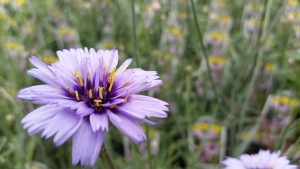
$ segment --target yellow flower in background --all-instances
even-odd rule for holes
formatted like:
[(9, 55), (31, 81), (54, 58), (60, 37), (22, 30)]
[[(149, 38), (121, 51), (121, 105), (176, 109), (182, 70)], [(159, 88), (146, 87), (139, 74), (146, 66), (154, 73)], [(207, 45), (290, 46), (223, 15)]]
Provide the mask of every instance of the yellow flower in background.
[(21, 44), (17, 42), (13, 41), (8, 41), (4, 43), (4, 46), (6, 50), (11, 51), (11, 50), (20, 52), (23, 48)]
[(297, 7), (298, 5), (298, 0), (288, 0), (287, 5), (291, 7)]
[(162, 89), (165, 90), (169, 90), (170, 89), (170, 85), (169, 82), (165, 81), (162, 85)]
[(208, 59), (209, 64), (225, 65), (224, 64), (226, 63), (226, 59), (224, 57), (218, 56), (210, 56)]
[(274, 67), (274, 64), (270, 63), (266, 63), (264, 66), (264, 68), (265, 72), (269, 73), (273, 71)]
[(271, 36), (269, 37), (265, 40), (264, 45), (265, 49), (268, 50), (272, 49), (272, 47), (274, 43), (274, 37)]
[(10, 87), (6, 89), (7, 93), (10, 95), (15, 97), (17, 93), (17, 92), (16, 88), (12, 87)]
[(0, 0), (0, 4), (3, 5), (11, 4), (12, 1), (10, 0)]
[(287, 96), (274, 96), (272, 99), (273, 104), (284, 105), (286, 105), (292, 108), (297, 106), (298, 102), (297, 100), (291, 97)]
[(15, 27), (13, 26), (16, 26), (16, 21), (8, 15), (5, 11), (1, 10), (0, 11), (0, 20), (4, 21), (7, 25)]
[(180, 28), (176, 26), (172, 26), (170, 29), (170, 31), (171, 35), (179, 37), (183, 36), (183, 32)]
[(47, 64), (49, 64), (53, 63), (57, 61), (57, 57), (52, 55), (46, 55), (42, 56), (42, 59), (41, 60)]
[(212, 124), (204, 122), (198, 122), (194, 124), (192, 128), (193, 131), (196, 132), (212, 131), (216, 133), (220, 133), (221, 131), (221, 126), (217, 124)]
[(300, 20), (300, 11), (288, 11), (285, 16), (284, 16), (282, 20), (284, 22), (282, 23), (286, 23), (288, 24), (293, 23), (298, 20)]
[(185, 11), (181, 11), (177, 13), (179, 19), (182, 20), (186, 20), (188, 16), (188, 15)]
[(110, 40), (105, 40), (101, 42), (99, 46), (100, 48), (107, 49), (112, 49), (116, 47), (116, 43)]
[(208, 34), (208, 38), (210, 39), (223, 41), (227, 40), (227, 35), (223, 32), (211, 32)]
[(260, 19), (258, 18), (252, 17), (254, 18), (252, 18), (245, 20), (244, 26), (244, 30), (246, 31), (255, 32), (257, 31), (260, 25)]
[[(149, 128), (149, 138), (152, 139), (154, 138), (156, 132), (153, 128)], [(142, 126), (142, 130), (146, 133), (146, 127), (144, 126)]]
[(163, 59), (166, 60), (170, 60), (172, 56), (171, 53), (163, 53), (162, 56)]
[(231, 17), (228, 15), (219, 15), (219, 17), (218, 17), (222, 23), (227, 24), (231, 22)]
[(61, 36), (70, 36), (74, 35), (74, 29), (70, 27), (66, 26), (63, 26), (58, 29), (58, 34)]
[(219, 10), (217, 9), (222, 9), (227, 8), (227, 2), (224, 0), (213, 0), (212, 3), (212, 8), (216, 9)]
[[(248, 139), (249, 139), (249, 135), (250, 135), (249, 131), (243, 131), (240, 136), (240, 139), (244, 141)], [(252, 139), (257, 140), (261, 140), (263, 136), (263, 133), (262, 133), (258, 131), (254, 134), (254, 138)]]
[(263, 8), (263, 5), (261, 3), (257, 2), (251, 2), (247, 4), (246, 3), (245, 10), (246, 12), (252, 14), (258, 13), (262, 12)]
[(18, 7), (22, 7), (25, 3), (27, 1), (23, 0), (16, 0), (16, 4)]

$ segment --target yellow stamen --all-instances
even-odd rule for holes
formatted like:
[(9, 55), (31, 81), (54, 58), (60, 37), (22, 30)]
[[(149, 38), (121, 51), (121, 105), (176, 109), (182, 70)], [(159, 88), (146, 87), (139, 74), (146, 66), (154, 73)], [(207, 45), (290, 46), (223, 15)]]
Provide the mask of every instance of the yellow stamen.
[(92, 89), (89, 89), (89, 98), (92, 99), (93, 98), (93, 94)]
[(103, 87), (98, 87), (99, 98), (102, 99), (103, 99), (103, 93), (102, 95), (103, 91)]
[(79, 91), (75, 91), (75, 95), (77, 100), (79, 101), (80, 99), (78, 92)]
[(102, 76), (103, 76), (105, 72), (107, 67), (105, 65), (104, 68), (102, 70)]
[(128, 95), (124, 97), (124, 100), (127, 101), (129, 96)]
[(94, 102), (96, 106), (96, 107), (100, 107), (100, 103), (102, 103), (102, 100), (95, 99)]
[(129, 85), (131, 83), (127, 82), (125, 83), (120, 87), (123, 88)]
[(113, 109), (114, 107), (115, 109), (116, 105), (111, 105), (113, 106), (109, 106), (109, 108)]
[(114, 73), (115, 75), (116, 68), (113, 68), (109, 75), (108, 79), (109, 85), (110, 83), (108, 91), (110, 92), (112, 88), (114, 80), (115, 80)]
[(83, 86), (83, 82), (82, 77), (79, 71), (76, 71), (75, 74), (75, 80), (77, 84), (78, 84), (82, 87)]

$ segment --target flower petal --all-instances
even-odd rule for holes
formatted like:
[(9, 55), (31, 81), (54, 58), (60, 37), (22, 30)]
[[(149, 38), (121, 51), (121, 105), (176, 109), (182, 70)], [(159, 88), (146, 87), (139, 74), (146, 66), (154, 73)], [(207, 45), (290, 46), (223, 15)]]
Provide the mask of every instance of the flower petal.
[(138, 123), (133, 119), (131, 119), (131, 118), (121, 114), (115, 114), (109, 110), (107, 110), (108, 115), (111, 121), (118, 130), (125, 135), (131, 139), (134, 143), (139, 144), (147, 139), (142, 129)]
[(93, 131), (95, 132), (100, 129), (103, 131), (105, 130), (108, 131), (108, 118), (106, 114), (100, 114), (94, 113), (90, 115), (90, 123)]
[(74, 135), (72, 141), (73, 139), (72, 148), (72, 163), (74, 166), (78, 164), (79, 160), (82, 166), (84, 166), (90, 163), (90, 166), (93, 167), (99, 154), (100, 153), (103, 142), (104, 141), (105, 133), (104, 131), (98, 130), (97, 132), (93, 132), (91, 127), (89, 123), (85, 120), (84, 120), (79, 129)]

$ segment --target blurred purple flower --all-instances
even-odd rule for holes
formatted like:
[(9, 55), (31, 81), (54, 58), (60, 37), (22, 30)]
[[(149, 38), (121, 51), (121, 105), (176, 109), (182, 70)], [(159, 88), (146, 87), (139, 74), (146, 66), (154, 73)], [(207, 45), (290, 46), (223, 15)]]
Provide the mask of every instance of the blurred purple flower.
[(82, 166), (89, 164), (93, 167), (101, 150), (105, 135), (108, 131), (109, 121), (123, 134), (130, 138), (134, 143), (138, 144), (144, 141), (146, 137), (138, 122), (154, 123), (146, 119), (152, 117), (163, 118), (167, 117), (166, 111), (168, 111), (167, 103), (158, 99), (136, 94), (140, 92), (149, 90), (162, 84), (156, 71), (145, 71), (139, 68), (127, 69), (133, 59), (127, 59), (117, 70), (118, 58), (118, 50), (99, 50), (89, 49), (84, 49), (74, 49), (58, 51), (57, 53), (59, 60), (51, 65), (46, 65), (34, 56), (30, 56), (30, 62), (36, 67), (28, 71), (29, 75), (42, 81), (47, 84), (33, 86), (22, 90), (18, 93), (18, 98), (30, 100), (36, 104), (45, 104), (28, 114), (21, 122), (28, 131), (29, 135), (41, 133), (44, 138), (48, 138), (54, 135), (54, 142), (57, 147), (62, 144), (72, 137), (72, 162), (74, 166), (80, 162)]

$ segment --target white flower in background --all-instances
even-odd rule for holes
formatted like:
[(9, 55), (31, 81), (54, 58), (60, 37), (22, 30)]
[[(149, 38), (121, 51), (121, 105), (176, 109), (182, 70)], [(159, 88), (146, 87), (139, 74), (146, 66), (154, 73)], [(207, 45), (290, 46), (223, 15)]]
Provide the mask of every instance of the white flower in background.
[(223, 169), (297, 169), (297, 165), (290, 165), (290, 161), (285, 156), (281, 156), (281, 152), (280, 151), (271, 153), (269, 150), (260, 150), (258, 154), (243, 154), (238, 158), (232, 158), (230, 157), (225, 160), (222, 162), (225, 166), (225, 168)]

